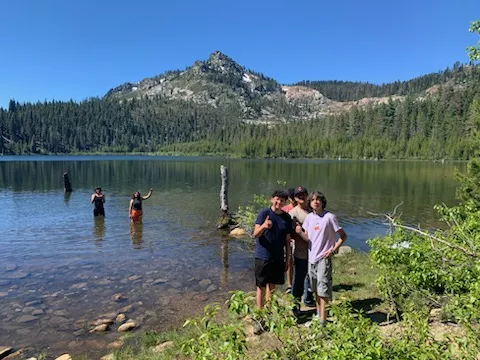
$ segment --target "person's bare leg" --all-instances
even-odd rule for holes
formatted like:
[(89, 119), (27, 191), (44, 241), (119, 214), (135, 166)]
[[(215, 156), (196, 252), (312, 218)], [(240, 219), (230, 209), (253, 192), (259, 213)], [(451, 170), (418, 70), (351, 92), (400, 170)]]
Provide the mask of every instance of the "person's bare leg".
[(326, 307), (328, 303), (328, 298), (321, 297), (317, 297), (320, 299), (319, 307), (319, 311), (320, 321), (324, 323), (326, 322)]
[(293, 279), (293, 266), (289, 266), (288, 270), (287, 271), (287, 284), (288, 288), (292, 289)]
[(262, 309), (264, 307), (265, 291), (265, 287), (262, 288), (258, 287), (256, 289), (256, 304), (258, 309)]
[(274, 292), (275, 288), (275, 284), (267, 284), (266, 291), (266, 302), (269, 303), (273, 292)]

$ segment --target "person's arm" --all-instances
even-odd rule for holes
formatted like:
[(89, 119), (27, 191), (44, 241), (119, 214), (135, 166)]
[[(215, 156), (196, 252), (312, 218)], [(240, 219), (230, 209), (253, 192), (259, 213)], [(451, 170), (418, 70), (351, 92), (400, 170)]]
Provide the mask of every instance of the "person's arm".
[(105, 196), (106, 195), (102, 194), (102, 202), (105, 203)]
[(153, 192), (153, 190), (154, 189), (150, 188), (148, 193), (146, 194), (148, 195), (142, 196), (143, 201), (144, 200), (145, 200), (149, 198), (149, 196), (150, 198)]
[(255, 227), (253, 233), (253, 237), (256, 238), (260, 237), (264, 232), (267, 228), (268, 229), (272, 227), (272, 221), (270, 220), (268, 214), (262, 224), (255, 224)]
[(335, 243), (335, 245), (325, 254), (325, 258), (331, 255), (332, 253), (336, 253), (341, 246), (346, 240), (347, 239), (347, 235), (344, 230), (340, 227), (337, 219), (334, 215), (331, 220), (331, 224), (333, 227), (334, 231), (338, 234), (339, 234), (339, 238)]
[(129, 216), (131, 219), (132, 213), (132, 211), (133, 199), (131, 199), (129, 205)]
[(95, 198), (95, 194), (92, 194), (91, 199), (91, 203), (94, 203)]

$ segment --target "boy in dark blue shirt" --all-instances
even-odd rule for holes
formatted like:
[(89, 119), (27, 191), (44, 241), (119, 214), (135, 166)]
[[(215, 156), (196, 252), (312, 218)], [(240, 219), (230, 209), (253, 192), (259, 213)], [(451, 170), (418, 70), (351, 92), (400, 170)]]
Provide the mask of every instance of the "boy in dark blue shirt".
[(288, 197), (285, 192), (278, 190), (271, 195), (271, 207), (263, 209), (260, 211), (257, 217), (253, 234), (256, 239), (254, 258), (255, 256), (256, 297), (256, 304), (258, 308), (263, 308), (265, 301), (265, 296), (268, 299), (276, 284), (284, 284), (285, 281), (284, 274), (291, 265), (291, 258), (290, 235), (292, 231), (292, 220), (290, 216), (282, 210)]

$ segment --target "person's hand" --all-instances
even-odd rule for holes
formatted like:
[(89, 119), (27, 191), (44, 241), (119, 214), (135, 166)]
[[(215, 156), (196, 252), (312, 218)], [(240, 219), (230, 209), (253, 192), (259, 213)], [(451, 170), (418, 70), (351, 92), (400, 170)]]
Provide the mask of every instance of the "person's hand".
[(303, 228), (302, 227), (298, 222), (295, 228), (295, 230), (297, 234), (301, 234), (303, 232)]
[(273, 225), (272, 221), (269, 218), (269, 216), (267, 216), (263, 224), (262, 225), (264, 229), (270, 229)]
[(334, 251), (333, 247), (331, 248), (324, 253), (324, 258), (327, 258), (331, 256), (334, 252)]
[(152, 192), (153, 192), (153, 188), (150, 188), (149, 191)]

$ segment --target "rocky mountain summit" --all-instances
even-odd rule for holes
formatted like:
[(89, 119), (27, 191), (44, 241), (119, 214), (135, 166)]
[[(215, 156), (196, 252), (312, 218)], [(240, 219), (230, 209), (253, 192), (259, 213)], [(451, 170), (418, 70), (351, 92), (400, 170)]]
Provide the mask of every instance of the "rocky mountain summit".
[(110, 98), (115, 97), (122, 99), (149, 97), (170, 100), (176, 99), (195, 102), (200, 105), (211, 106), (230, 113), (234, 112), (247, 121), (253, 121), (258, 120), (269, 121), (313, 118), (341, 108), (340, 104), (327, 98), (316, 90), (302, 86), (282, 86), (278, 82), (259, 73), (246, 69), (221, 52), (215, 50), (206, 61), (198, 61), (183, 71), (171, 71), (155, 77), (145, 79), (137, 83), (126, 83), (110, 90), (104, 97)]
[[(104, 98), (117, 98), (122, 101), (137, 98), (148, 98), (166, 100), (181, 100), (195, 103), (201, 106), (209, 106), (224, 112), (230, 116), (234, 115), (246, 122), (271, 122), (318, 118), (324, 115), (347, 111), (354, 106), (365, 106), (389, 102), (389, 97), (365, 98), (359, 100), (342, 102), (329, 99), (317, 90), (311, 87), (298, 85), (282, 85), (273, 79), (251, 70), (245, 68), (226, 55), (218, 51), (214, 51), (206, 61), (197, 61), (192, 65), (184, 70), (169, 71), (163, 74), (134, 83), (126, 83), (112, 89), (106, 94)], [(393, 96), (393, 100), (402, 100), (403, 96)]]

